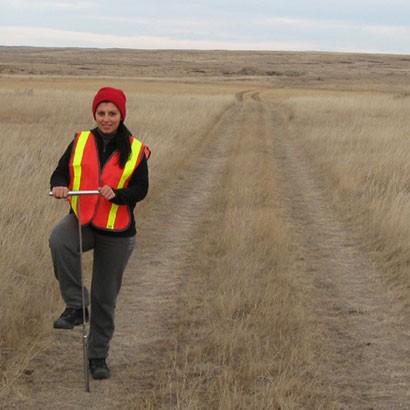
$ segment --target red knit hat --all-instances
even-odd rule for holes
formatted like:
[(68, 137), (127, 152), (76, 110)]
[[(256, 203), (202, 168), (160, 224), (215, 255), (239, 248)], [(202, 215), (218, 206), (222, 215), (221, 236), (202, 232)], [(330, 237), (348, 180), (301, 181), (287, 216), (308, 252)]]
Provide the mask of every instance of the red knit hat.
[(122, 120), (124, 121), (126, 116), (126, 97), (123, 91), (119, 89), (108, 87), (102, 87), (97, 93), (94, 98), (92, 105), (92, 111), (94, 118), (98, 105), (103, 102), (111, 102), (116, 105), (120, 112)]

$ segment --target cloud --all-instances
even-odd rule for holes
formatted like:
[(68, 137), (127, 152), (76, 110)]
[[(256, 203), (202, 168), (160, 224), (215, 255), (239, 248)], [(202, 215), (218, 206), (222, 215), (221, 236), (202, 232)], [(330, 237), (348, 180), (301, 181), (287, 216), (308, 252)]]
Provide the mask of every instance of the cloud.
[(385, 37), (395, 37), (400, 38), (398, 37), (410, 38), (410, 27), (400, 26), (394, 26), (374, 25), (369, 25), (371, 26), (366, 26), (362, 28), (363, 31), (368, 33), (371, 35), (377, 35)]
[(58, 1), (56, 2), (51, 2), (50, 7), (53, 8), (60, 10), (81, 10), (92, 9), (98, 6), (98, 3), (88, 2), (77, 1), (69, 2)]
[(6, 45), (12, 46), (24, 44), (28, 46), (71, 47), (122, 48), (145, 49), (204, 49), (257, 50), (307, 50), (311, 48), (312, 44), (304, 42), (268, 41), (246, 42), (241, 42), (217, 40), (205, 40), (177, 39), (164, 36), (122, 36), (106, 34), (100, 34), (43, 28), (19, 26), (21, 27), (0, 27), (0, 43), (2, 38), (8, 38), (9, 40)]
[(133, 0), (76, 0), (0, 0), (0, 45), (24, 45), (66, 47), (98, 47), (149, 48), (242, 49), (344, 51), (404, 53), (410, 53), (410, 26), (408, 20), (410, 5), (409, 0), (345, 0), (337, 2), (326, 0), (297, 0), (282, 2), (267, 0), (192, 0), (188, 2), (181, 0), (157, 0), (153, 1)]
[(366, 31), (375, 34), (375, 33), (395, 35), (402, 35), (409, 32), (410, 26), (392, 25), (391, 26), (385, 25), (379, 25), (360, 23), (350, 21), (338, 20), (314, 19), (287, 17), (273, 17), (271, 18), (261, 19), (253, 21), (253, 24), (257, 25), (272, 26), (281, 26), (291, 28), (303, 29), (326, 30)]
[(14, 0), (8, 4), (6, 8), (11, 8), (16, 9), (24, 14), (31, 10), (39, 11), (42, 10), (73, 10), (71, 11), (97, 8), (99, 3), (95, 1), (50, 1), (44, 0), (40, 1), (20, 0)]
[(310, 43), (316, 43), (317, 47), (316, 50), (331, 51), (348, 51), (390, 53), (397, 53), (404, 54), (410, 52), (410, 45), (407, 40), (410, 36), (410, 25), (390, 25), (366, 24), (353, 21), (341, 20), (317, 19), (286, 17), (270, 17), (250, 21), (253, 26), (252, 31), (256, 32), (258, 26), (261, 34), (262, 32), (289, 37), (310, 39)]

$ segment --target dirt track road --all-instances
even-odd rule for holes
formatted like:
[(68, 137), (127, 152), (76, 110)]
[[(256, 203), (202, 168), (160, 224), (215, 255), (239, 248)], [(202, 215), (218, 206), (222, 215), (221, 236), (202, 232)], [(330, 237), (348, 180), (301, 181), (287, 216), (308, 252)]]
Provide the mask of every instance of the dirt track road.
[(236, 102), (220, 119), (206, 137), (214, 144), (202, 144), (186, 170), (184, 178), (177, 181), (148, 211), (140, 226), (138, 248), (128, 268), (117, 309), (117, 327), (109, 360), (113, 376), (109, 381), (91, 382), (91, 395), (83, 391), (81, 340), (81, 328), (70, 332), (50, 331), (50, 343), (29, 365), (30, 370), (16, 382), (20, 395), (15, 397), (13, 408), (30, 409), (131, 409), (139, 396), (147, 395), (163, 362), (164, 354), (171, 352), (175, 341), (171, 324), (177, 312), (178, 297), (185, 277), (190, 272), (185, 258), (195, 252), (197, 227), (212, 202), (214, 182), (225, 168), (231, 143), (240, 129), (249, 130), (249, 123), (275, 139), (276, 150), (275, 161), (280, 185), (282, 213), (292, 227), (295, 251), (299, 260), (298, 270), (302, 270), (313, 301), (310, 307), (325, 330), (323, 337), (327, 339), (326, 361), (320, 364), (325, 383), (332, 385), (339, 399), (340, 409), (410, 409), (410, 373), (406, 360), (409, 356), (408, 339), (410, 328), (394, 316), (394, 302), (384, 291), (378, 280), (380, 274), (354, 232), (331, 206), (308, 158), (300, 151), (288, 126), (286, 113), (279, 103), (264, 102), (263, 94), (254, 89), (237, 94)]

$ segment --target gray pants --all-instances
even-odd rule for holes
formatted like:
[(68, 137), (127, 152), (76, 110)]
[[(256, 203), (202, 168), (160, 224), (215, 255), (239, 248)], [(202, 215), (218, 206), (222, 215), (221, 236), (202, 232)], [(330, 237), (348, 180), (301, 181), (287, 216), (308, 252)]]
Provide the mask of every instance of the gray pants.
[[(91, 284), (91, 306), (90, 329), (88, 339), (88, 359), (108, 357), (109, 344), (114, 332), (114, 321), (116, 300), (121, 287), (123, 273), (134, 248), (136, 237), (114, 237), (97, 233), (87, 226), (82, 228), (83, 251), (94, 250), (92, 277)], [(55, 275), (59, 283), (62, 297), (67, 307), (78, 308), (82, 307), (80, 259), (78, 225), (77, 219), (73, 214), (69, 214), (60, 221), (53, 230), (49, 240)], [(85, 305), (88, 306), (90, 302), (89, 293), (85, 288)]]

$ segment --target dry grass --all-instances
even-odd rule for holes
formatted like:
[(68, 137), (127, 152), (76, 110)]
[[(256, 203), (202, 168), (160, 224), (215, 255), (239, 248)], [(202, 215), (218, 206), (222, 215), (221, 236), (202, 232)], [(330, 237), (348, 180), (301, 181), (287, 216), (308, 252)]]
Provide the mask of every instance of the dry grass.
[[(142, 217), (167, 194), (174, 180), (182, 177), (191, 159), (208, 142), (204, 138), (227, 109), (235, 103), (234, 92), (246, 89), (263, 88), (262, 98), (286, 99), (290, 125), (295, 138), (315, 160), (342, 212), (346, 211), (363, 230), (363, 238), (379, 252), (381, 264), (386, 262), (388, 278), (404, 300), (409, 296), (408, 260), (410, 232), (408, 228), (409, 162), (406, 135), (409, 125), (408, 88), (394, 94), (355, 94), (351, 90), (399, 90), (408, 59), (404, 57), (336, 55), (280, 53), (257, 53), (265, 73), (240, 71), (252, 61), (252, 53), (225, 64), (219, 53), (206, 55), (206, 72), (189, 74), (199, 56), (194, 53), (176, 64), (178, 54), (172, 54), (176, 63), (156, 76), (178, 76), (175, 81), (160, 79), (156, 81), (128, 78), (111, 78), (111, 84), (127, 89), (130, 115), (126, 124), (154, 151), (150, 165), (152, 192), (140, 208)], [(222, 409), (239, 408), (331, 408), (331, 392), (321, 385), (320, 370), (315, 365), (320, 347), (320, 337), (304, 302), (307, 296), (300, 286), (289, 246), (286, 223), (279, 217), (275, 175), (271, 162), (275, 148), (269, 138), (262, 139), (250, 132), (245, 137), (235, 140), (223, 176), (215, 188), (214, 202), (209, 204), (207, 219), (198, 222), (199, 249), (189, 257), (193, 270), (179, 299), (179, 315), (172, 324), (178, 334), (175, 348), (156, 375), (156, 384), (137, 398), (146, 408)], [(47, 334), (51, 321), (62, 309), (56, 282), (53, 277), (47, 242), (51, 227), (65, 211), (64, 204), (47, 198), (48, 181), (57, 159), (78, 129), (92, 127), (89, 102), (97, 88), (106, 84), (108, 80), (84, 75), (80, 78), (14, 77), (0, 79), (0, 96), (7, 104), (0, 114), (3, 140), (0, 167), (0, 194), (3, 199), (0, 220), (1, 239), (0, 328), (1, 371), (0, 400), (18, 379), (29, 361), (50, 343)], [(171, 55), (160, 53), (137, 74), (133, 68), (134, 54), (122, 61), (129, 75), (153, 76), (153, 61), (162, 61)], [(370, 67), (378, 84), (364, 80)], [(22, 69), (26, 71), (31, 59), (21, 54)], [(292, 86), (300, 89), (277, 91), (274, 86)], [(2, 68), (3, 73), (13, 73), (15, 63)], [(316, 88), (309, 98), (300, 88)], [(82, 53), (81, 67), (88, 67), (87, 55)], [(325, 88), (345, 89), (345, 93), (335, 93)], [(79, 67), (74, 67), (67, 75), (78, 75)], [(275, 72), (255, 81), (273, 67)], [(42, 67), (35, 66), (35, 74), (41, 73)], [(96, 74), (111, 76), (110, 70)], [(105, 56), (111, 61), (117, 54)], [(211, 224), (219, 230), (209, 230)]]

